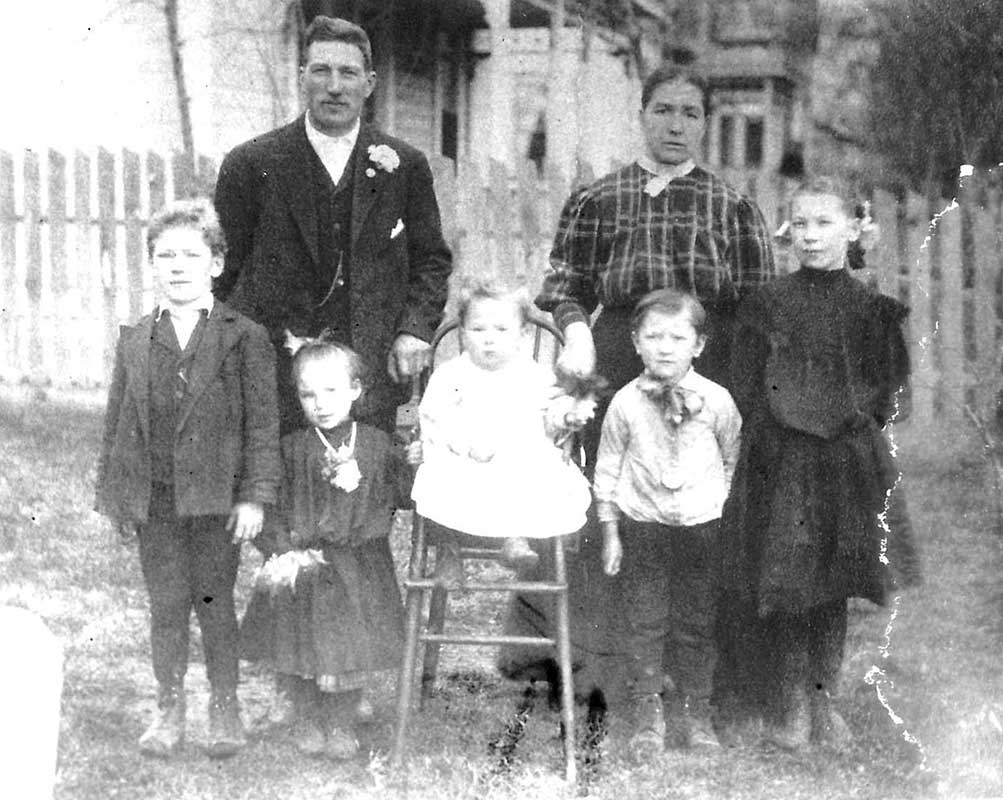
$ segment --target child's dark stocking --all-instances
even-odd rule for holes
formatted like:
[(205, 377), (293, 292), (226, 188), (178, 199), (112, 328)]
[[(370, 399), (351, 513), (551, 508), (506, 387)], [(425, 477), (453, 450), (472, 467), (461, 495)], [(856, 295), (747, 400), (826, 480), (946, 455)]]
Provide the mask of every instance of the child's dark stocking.
[(321, 756), (325, 748), (325, 738), (322, 711), (322, 696), (314, 680), (288, 675), (286, 681), (291, 696), (294, 717), (293, 738), (297, 750), (305, 756)]
[(810, 704), (812, 738), (817, 742), (842, 749), (852, 741), (852, 734), (844, 719), (833, 706), (836, 685), (843, 658), (847, 621), (846, 600), (840, 600), (813, 609), (809, 617), (809, 671), (808, 692)]

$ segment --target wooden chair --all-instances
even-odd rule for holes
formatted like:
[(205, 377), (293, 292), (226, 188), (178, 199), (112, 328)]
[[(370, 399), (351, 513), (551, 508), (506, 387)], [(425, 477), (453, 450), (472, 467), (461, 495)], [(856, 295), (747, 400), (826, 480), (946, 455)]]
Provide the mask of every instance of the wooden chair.
[[(415, 512), (408, 572), (404, 584), (406, 595), (406, 629), (405, 650), (399, 677), (396, 727), (390, 765), (396, 770), (402, 763), (412, 702), (419, 645), (424, 643), (420, 695), (421, 704), (430, 695), (436, 676), (441, 645), (477, 646), (492, 645), (540, 645), (556, 647), (561, 685), (561, 715), (566, 782), (573, 783), (576, 777), (574, 705), (565, 550), (565, 537), (558, 536), (548, 540), (553, 548), (553, 580), (541, 581), (508, 580), (485, 582), (468, 581), (460, 588), (448, 589), (435, 583), (429, 570), (429, 549), (436, 546), (426, 538), (425, 521)], [(556, 636), (462, 635), (445, 632), (445, 619), (449, 595), (454, 592), (498, 592), (554, 595), (556, 603)], [(534, 358), (540, 360), (545, 332), (554, 339), (554, 356), (563, 342), (562, 333), (546, 320), (535, 320)], [(461, 547), (461, 559), (498, 561), (501, 557), (501, 549), (479, 547)], [(445, 336), (457, 329), (456, 322), (443, 326), (432, 340), (433, 356)], [(430, 594), (427, 621), (422, 619), (423, 605)]]

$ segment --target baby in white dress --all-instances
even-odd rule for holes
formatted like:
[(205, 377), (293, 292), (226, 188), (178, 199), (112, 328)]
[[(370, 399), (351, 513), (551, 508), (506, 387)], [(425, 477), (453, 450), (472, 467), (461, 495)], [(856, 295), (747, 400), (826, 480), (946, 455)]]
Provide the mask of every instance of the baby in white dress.
[[(462, 353), (434, 370), (420, 405), (421, 459), (412, 492), (418, 514), (446, 528), (479, 537), (502, 538), (504, 559), (511, 567), (535, 563), (537, 556), (527, 540), (576, 533), (583, 525), (591, 497), (588, 482), (577, 467), (567, 459), (559, 442), (591, 417), (595, 406), (594, 396), (574, 397), (558, 386), (553, 370), (535, 361), (524, 345), (533, 307), (524, 291), (507, 289), (496, 282), (483, 279), (467, 282), (461, 289), (457, 308)], [(441, 536), (435, 574), (442, 584), (455, 584), (463, 581), (456, 538)]]

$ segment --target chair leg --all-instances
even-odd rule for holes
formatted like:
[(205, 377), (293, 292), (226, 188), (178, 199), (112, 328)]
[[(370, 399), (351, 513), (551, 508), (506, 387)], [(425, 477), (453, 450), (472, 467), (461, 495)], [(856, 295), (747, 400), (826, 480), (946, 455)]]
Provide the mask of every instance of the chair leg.
[[(420, 702), (422, 706), (431, 693), (436, 677), (441, 646), (437, 643), (426, 642), (425, 646), (422, 669)], [(448, 593), (445, 587), (436, 587), (432, 591), (429, 607), (427, 630), (433, 634), (443, 634)]]
[(558, 656), (561, 679), (561, 713), (565, 762), (565, 781), (572, 785), (576, 780), (575, 736), (574, 717), (574, 691), (573, 682), (566, 567), (563, 537), (555, 537), (554, 542), (555, 568), (555, 581), (566, 588), (556, 596), (557, 618), (557, 634)]
[[(422, 607), (425, 593), (420, 589), (408, 588), (406, 595), (405, 624), (405, 640), (404, 649), (397, 687), (397, 717), (391, 756), (391, 768), (396, 770), (401, 767), (412, 700)], [(412, 545), (408, 574), (411, 579), (418, 579), (424, 575), (427, 558), (423, 520), (416, 515), (412, 525)]]

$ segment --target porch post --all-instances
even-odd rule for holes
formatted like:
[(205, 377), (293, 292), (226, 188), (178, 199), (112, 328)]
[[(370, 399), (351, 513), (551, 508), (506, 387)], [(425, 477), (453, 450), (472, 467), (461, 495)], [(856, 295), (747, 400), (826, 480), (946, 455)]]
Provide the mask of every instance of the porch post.
[(479, 119), (475, 121), (483, 145), (476, 148), (482, 155), (482, 167), (486, 168), (489, 158), (501, 161), (510, 167), (515, 166), (515, 135), (513, 98), (515, 85), (514, 76), (515, 70), (512, 33), (510, 29), (510, 12), (511, 0), (485, 0), (484, 4), (490, 37), (490, 55), (478, 69), (483, 70), (486, 104), (479, 109)]

